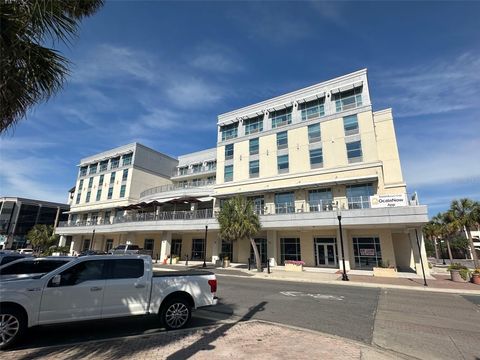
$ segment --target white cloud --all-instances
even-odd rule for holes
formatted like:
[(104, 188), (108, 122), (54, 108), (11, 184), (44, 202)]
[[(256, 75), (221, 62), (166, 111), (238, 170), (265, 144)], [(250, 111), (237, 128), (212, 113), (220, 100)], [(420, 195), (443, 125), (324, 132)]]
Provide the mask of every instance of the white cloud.
[(173, 80), (170, 86), (167, 90), (167, 95), (172, 102), (179, 107), (188, 108), (201, 107), (209, 107), (214, 103), (218, 102), (223, 96), (222, 91), (218, 88), (198, 78), (180, 78)]
[(411, 68), (399, 69), (374, 76), (383, 79), (377, 83), (380, 95), (380, 102), (389, 106), (393, 105), (397, 116), (413, 116), (444, 113), (466, 109), (480, 107), (479, 99), (480, 87), (480, 54), (466, 53), (451, 59), (440, 59), (434, 62)]

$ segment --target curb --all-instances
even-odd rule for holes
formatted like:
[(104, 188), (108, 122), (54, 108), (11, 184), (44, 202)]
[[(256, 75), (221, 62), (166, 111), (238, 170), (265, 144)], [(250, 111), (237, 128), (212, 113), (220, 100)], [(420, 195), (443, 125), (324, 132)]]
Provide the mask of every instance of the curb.
[[(411, 287), (402, 285), (384, 284), (357, 282), (347, 282), (335, 280), (314, 280), (310, 279), (284, 278), (268, 277), (268, 275), (261, 276), (261, 275), (256, 274), (248, 278), (249, 279), (266, 280), (309, 283), (324, 284), (333, 285), (362, 287), (379, 288), (386, 288), (404, 290), (442, 293), (459, 294), (476, 295), (480, 295), (480, 290), (448, 289), (424, 287)], [(245, 276), (225, 274), (214, 274), (218, 277), (224, 276), (225, 277), (247, 278)]]

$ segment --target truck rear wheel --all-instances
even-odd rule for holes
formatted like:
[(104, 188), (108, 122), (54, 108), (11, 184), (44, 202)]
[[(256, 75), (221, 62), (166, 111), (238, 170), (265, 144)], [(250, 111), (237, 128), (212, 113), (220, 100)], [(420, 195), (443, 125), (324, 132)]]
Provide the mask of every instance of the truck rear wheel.
[(14, 344), (22, 336), (25, 331), (26, 327), (26, 320), (25, 316), (22, 312), (15, 308), (7, 305), (8, 306), (0, 306), (0, 350), (6, 349)]
[(184, 327), (188, 324), (191, 319), (191, 307), (187, 300), (180, 298), (173, 298), (166, 303), (162, 308), (161, 314), (161, 318), (162, 322), (166, 328), (170, 330), (175, 329), (179, 329)]

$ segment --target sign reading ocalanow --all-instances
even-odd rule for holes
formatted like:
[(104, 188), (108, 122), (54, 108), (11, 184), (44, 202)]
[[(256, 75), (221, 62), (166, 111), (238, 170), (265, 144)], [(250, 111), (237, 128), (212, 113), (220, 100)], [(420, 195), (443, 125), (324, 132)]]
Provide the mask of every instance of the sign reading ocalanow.
[(400, 194), (402, 195), (375, 195), (370, 197), (371, 203), (371, 208), (394, 207), (407, 206), (407, 199), (405, 194)]

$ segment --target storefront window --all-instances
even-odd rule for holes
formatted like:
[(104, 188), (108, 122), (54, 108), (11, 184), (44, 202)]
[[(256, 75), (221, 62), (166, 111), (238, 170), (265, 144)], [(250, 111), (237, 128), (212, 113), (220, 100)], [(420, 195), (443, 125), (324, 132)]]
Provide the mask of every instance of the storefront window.
[(371, 269), (380, 265), (382, 258), (379, 237), (354, 237), (353, 240), (354, 253), (355, 261), (355, 269)]
[(286, 260), (293, 260), (297, 261), (301, 260), (300, 239), (298, 238), (280, 238), (281, 251), (280, 258), (282, 266)]
[(193, 239), (192, 242), (192, 254), (191, 259), (194, 260), (204, 260), (205, 243), (204, 239)]

